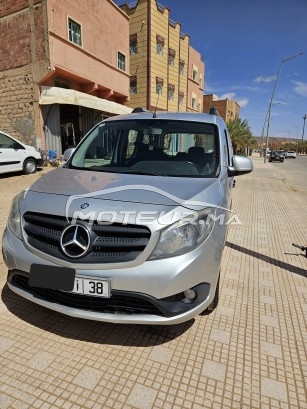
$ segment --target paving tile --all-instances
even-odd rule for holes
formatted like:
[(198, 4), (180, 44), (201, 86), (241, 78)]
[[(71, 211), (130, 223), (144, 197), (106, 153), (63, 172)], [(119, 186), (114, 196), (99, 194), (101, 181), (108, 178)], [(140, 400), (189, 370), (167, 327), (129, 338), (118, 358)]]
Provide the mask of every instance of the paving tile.
[(102, 372), (99, 370), (84, 366), (77, 375), (72, 381), (72, 383), (80, 386), (85, 388), (92, 389), (97, 385), (102, 376)]
[[(11, 339), (7, 338), (4, 336), (2, 337), (1, 335), (0, 340), (0, 354), (1, 354), (8, 349), (14, 344), (14, 341)], [(1, 405), (0, 407), (1, 409)]]
[(282, 358), (282, 349), (280, 345), (277, 345), (269, 342), (261, 341), (260, 346), (261, 353), (264, 354), (278, 358)]
[(0, 408), (3, 409), (8, 409), (12, 407), (12, 405), (15, 400), (15, 399), (5, 394), (0, 393)]
[(267, 304), (272, 304), (272, 305), (276, 304), (276, 300), (275, 297), (263, 295), (260, 295), (260, 302)]
[(162, 363), (166, 365), (168, 365), (169, 364), (171, 360), (173, 355), (173, 351), (168, 348), (161, 346), (155, 346), (149, 356), (149, 359), (151, 359), (154, 361)]
[(38, 351), (33, 357), (29, 359), (28, 364), (31, 368), (36, 369), (41, 371), (45, 371), (48, 366), (55, 360), (55, 355), (44, 351)]
[(307, 313), (307, 304), (301, 304), (302, 311), (305, 313)]
[(274, 282), (271, 280), (261, 280), (260, 283), (261, 286), (265, 287), (274, 288)]
[(234, 309), (231, 307), (222, 305), (222, 299), (218, 306), (217, 313), (221, 315), (223, 315), (229, 317), (233, 317), (234, 315)]
[(229, 332), (222, 330), (216, 329), (212, 329), (211, 333), (210, 334), (210, 340), (223, 343), (228, 344), (230, 340), (230, 332)]
[(261, 394), (270, 398), (273, 399), (280, 401), (287, 401), (287, 391), (285, 383), (271, 379), (263, 377), (262, 376), (261, 385)]
[(202, 375), (218, 381), (223, 382), (225, 381), (226, 370), (226, 366), (227, 365), (212, 361), (206, 359), (203, 366), (202, 371)]
[(135, 384), (127, 400), (127, 404), (132, 406), (133, 408), (144, 409), (149, 409), (153, 408), (153, 405), (157, 395), (157, 391), (151, 388), (147, 387), (143, 385)]
[(224, 287), (222, 290), (222, 294), (233, 297), (236, 297), (237, 293), (237, 289)]
[(279, 320), (278, 318), (265, 315), (261, 315), (260, 320), (261, 324), (272, 327), (278, 328), (279, 326)]

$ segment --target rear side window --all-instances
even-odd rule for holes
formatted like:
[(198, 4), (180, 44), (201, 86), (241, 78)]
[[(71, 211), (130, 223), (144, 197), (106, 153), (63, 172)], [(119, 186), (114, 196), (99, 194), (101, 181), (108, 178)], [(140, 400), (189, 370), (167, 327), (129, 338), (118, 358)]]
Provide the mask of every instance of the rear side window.
[(5, 149), (10, 149), (14, 148), (14, 144), (15, 144), (14, 140), (13, 140), (6, 135), (0, 132), (0, 148)]

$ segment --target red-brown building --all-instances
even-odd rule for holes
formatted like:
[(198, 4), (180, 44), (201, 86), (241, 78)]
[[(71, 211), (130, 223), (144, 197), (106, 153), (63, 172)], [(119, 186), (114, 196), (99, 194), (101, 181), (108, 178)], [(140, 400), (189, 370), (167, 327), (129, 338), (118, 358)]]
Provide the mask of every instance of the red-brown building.
[(218, 99), (216, 95), (213, 94), (203, 95), (203, 112), (209, 113), (210, 108), (215, 108), (219, 114), (226, 122), (232, 119), (238, 119), (240, 115), (240, 107), (238, 103), (234, 101), (227, 98), (225, 99)]
[(9, 133), (23, 141), (37, 147), (57, 150), (60, 155), (67, 146), (77, 143), (91, 127), (103, 117), (132, 111), (125, 104), (129, 99), (130, 72), (129, 39), (129, 17), (110, 0), (70, 0), (60, 1), (38, 0), (2, 0), (0, 12), (0, 129)]

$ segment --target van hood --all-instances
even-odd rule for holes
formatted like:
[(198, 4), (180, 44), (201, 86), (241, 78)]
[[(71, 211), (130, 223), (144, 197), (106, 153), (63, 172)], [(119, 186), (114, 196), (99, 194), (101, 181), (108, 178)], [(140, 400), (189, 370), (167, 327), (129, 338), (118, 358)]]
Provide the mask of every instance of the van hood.
[(212, 205), (217, 206), (222, 199), (222, 192), (218, 178), (203, 178), (169, 177), (158, 176), (97, 172), (64, 168), (58, 168), (45, 174), (29, 188), (29, 192), (43, 193), (45, 194), (66, 196), (69, 202), (76, 200), (86, 202), (89, 198), (134, 203), (169, 206), (176, 206), (180, 205), (190, 209), (200, 209)]

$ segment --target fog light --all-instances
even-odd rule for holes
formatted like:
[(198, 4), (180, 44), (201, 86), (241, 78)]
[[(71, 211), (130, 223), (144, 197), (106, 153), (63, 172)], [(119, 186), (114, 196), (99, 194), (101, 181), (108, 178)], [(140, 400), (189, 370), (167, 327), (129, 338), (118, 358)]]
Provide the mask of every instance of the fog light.
[(191, 289), (188, 289), (184, 291), (184, 295), (186, 300), (189, 301), (190, 301), (196, 298), (196, 294), (195, 290)]

